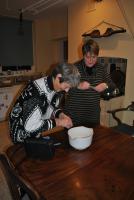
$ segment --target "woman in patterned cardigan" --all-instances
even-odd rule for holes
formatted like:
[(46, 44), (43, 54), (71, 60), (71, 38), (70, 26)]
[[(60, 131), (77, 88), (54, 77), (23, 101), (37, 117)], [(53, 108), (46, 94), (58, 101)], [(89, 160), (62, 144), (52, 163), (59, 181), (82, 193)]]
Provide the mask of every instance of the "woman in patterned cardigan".
[(28, 84), (22, 92), (16, 101), (9, 115), (9, 121), (10, 135), (14, 143), (20, 142), (24, 142), (27, 137), (39, 137), (42, 131), (51, 129), (56, 126), (60, 126), (68, 128), (72, 127), (72, 122), (71, 118), (64, 114), (60, 108), (59, 109), (60, 104), (61, 92), (62, 91), (68, 92), (69, 89), (73, 87), (77, 87), (80, 79), (80, 75), (77, 69), (74, 65), (66, 63), (62, 63), (64, 64), (60, 64), (54, 68), (50, 76), (43, 77), (39, 79), (33, 81)]

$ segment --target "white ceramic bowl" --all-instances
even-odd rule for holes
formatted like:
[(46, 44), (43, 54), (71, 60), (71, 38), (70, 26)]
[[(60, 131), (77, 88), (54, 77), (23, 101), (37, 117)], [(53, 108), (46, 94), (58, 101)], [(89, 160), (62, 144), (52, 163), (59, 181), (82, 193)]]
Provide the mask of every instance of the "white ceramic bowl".
[(83, 126), (78, 126), (80, 127), (75, 127), (68, 130), (69, 142), (72, 147), (78, 150), (82, 150), (85, 149), (91, 145), (92, 141), (93, 134), (93, 130), (92, 128), (88, 128)]

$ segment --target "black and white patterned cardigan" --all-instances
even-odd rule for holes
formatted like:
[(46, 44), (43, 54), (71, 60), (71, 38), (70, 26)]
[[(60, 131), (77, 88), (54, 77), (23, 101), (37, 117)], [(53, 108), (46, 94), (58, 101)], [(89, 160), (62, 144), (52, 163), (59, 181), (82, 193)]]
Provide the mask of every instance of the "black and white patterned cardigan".
[(20, 142), (24, 142), (24, 139), (28, 137), (38, 137), (42, 131), (48, 130), (51, 129), (56, 126), (55, 119), (56, 116), (57, 118), (61, 110), (59, 107), (61, 96), (60, 94), (53, 90), (52, 77), (47, 76), (49, 77), (45, 77), (41, 78), (29, 83), (25, 88), (19, 97), (16, 101), (14, 106), (11, 111), (9, 115), (9, 120), (10, 134), (13, 142), (15, 143)]

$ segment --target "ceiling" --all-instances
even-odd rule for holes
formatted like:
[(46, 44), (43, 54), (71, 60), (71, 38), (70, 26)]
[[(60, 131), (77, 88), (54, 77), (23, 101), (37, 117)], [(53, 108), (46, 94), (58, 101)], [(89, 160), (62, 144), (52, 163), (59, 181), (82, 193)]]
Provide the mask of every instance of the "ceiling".
[(68, 5), (72, 3), (77, 0), (0, 0), (0, 16), (17, 17), (21, 14), (19, 13), (22, 12), (23, 16), (23, 18), (33, 20), (38, 18), (42, 18), (46, 16), (55, 12), (57, 12), (67, 10)]

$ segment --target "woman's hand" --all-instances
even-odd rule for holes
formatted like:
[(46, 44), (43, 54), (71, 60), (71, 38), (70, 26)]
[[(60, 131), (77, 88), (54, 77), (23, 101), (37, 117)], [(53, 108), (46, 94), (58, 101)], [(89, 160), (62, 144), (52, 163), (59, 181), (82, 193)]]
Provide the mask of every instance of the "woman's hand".
[(80, 82), (80, 83), (78, 87), (78, 89), (85, 90), (89, 89), (90, 87), (90, 83), (87, 82), (87, 81), (84, 81)]
[(94, 89), (98, 92), (102, 92), (108, 88), (108, 85), (105, 83), (101, 83), (97, 85)]
[(55, 119), (56, 123), (56, 126), (61, 126), (67, 128), (71, 128), (73, 125), (71, 118), (63, 113), (60, 113), (59, 118), (57, 118)]
[(98, 92), (102, 92), (108, 88), (108, 85), (105, 83), (101, 83), (94, 87), (91, 86), (89, 82), (85, 81), (82, 82), (81, 81), (78, 87), (78, 89), (84, 90), (91, 89), (89, 88), (93, 89)]

